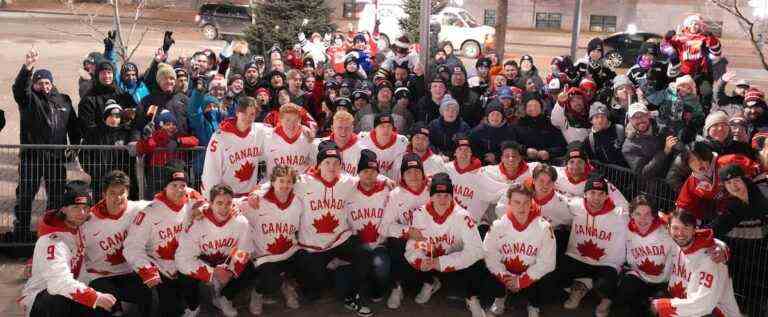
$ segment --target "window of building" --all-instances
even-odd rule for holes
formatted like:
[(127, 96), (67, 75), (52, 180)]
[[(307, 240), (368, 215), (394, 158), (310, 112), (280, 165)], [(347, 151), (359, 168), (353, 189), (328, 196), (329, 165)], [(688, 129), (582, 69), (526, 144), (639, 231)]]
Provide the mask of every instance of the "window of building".
[(485, 9), (484, 12), (484, 25), (493, 26), (497, 25), (496, 24), (496, 10), (494, 9)]
[(591, 15), (590, 16), (590, 32), (605, 32), (612, 33), (616, 32), (617, 18), (616, 16)]
[(342, 5), (342, 15), (344, 18), (351, 19), (356, 17), (356, 5), (355, 0), (344, 0), (343, 4)]
[(536, 14), (536, 23), (535, 27), (538, 29), (561, 29), (562, 13), (554, 13), (540, 12)]

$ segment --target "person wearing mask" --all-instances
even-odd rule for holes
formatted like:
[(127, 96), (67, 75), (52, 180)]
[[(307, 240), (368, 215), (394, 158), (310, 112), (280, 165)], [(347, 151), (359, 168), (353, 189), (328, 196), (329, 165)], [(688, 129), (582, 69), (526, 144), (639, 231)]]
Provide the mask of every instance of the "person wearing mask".
[[(53, 144), (57, 145), (80, 144), (82, 131), (70, 97), (57, 90), (52, 73), (46, 69), (35, 69), (39, 56), (39, 51), (33, 50), (28, 52), (12, 87), (14, 99), (18, 106), (20, 121), (20, 144)], [(51, 150), (43, 151), (21, 150), (19, 154), (19, 174), (16, 192), (16, 204), (14, 208), (14, 232), (5, 236), (12, 241), (35, 241), (30, 231), (32, 203), (40, 185), (41, 178), (45, 180), (47, 197), (47, 209), (54, 210), (60, 207), (66, 178), (65, 163), (67, 159), (64, 150)], [(38, 168), (44, 165), (48, 168)]]
[(473, 153), (482, 160), (483, 165), (493, 165), (499, 163), (502, 152), (500, 146), (505, 141), (515, 140), (514, 130), (510, 124), (505, 120), (502, 108), (498, 105), (489, 105), (485, 111), (485, 120), (481, 123), (472, 129), (469, 135), (473, 145)]
[(675, 157), (679, 150), (679, 140), (675, 135), (663, 134), (648, 110), (644, 104), (640, 103), (635, 103), (629, 106), (627, 114), (628, 122), (626, 129), (626, 137), (621, 149), (624, 159), (632, 171), (642, 179), (647, 180), (662, 178), (666, 175)]
[(449, 95), (445, 95), (443, 99), (440, 103), (440, 117), (431, 121), (428, 127), (430, 134), (430, 142), (437, 151), (444, 157), (452, 157), (455, 149), (455, 144), (453, 140), (454, 135), (458, 133), (468, 133), (470, 129), (469, 125), (459, 117), (459, 103)]
[(590, 115), (591, 129), (584, 141), (585, 148), (588, 156), (594, 160), (602, 163), (626, 167), (627, 165), (621, 152), (625, 137), (625, 130), (623, 125), (614, 123), (609, 120), (609, 112), (608, 107), (599, 102), (595, 102), (590, 109)]
[(525, 116), (520, 120), (515, 128), (517, 140), (525, 148), (525, 159), (528, 161), (535, 161), (548, 162), (565, 154), (566, 142), (561, 131), (552, 124), (550, 119), (544, 114), (541, 100), (531, 96), (527, 96), (525, 102)]
[(430, 83), (429, 94), (424, 96), (418, 100), (414, 108), (415, 121), (420, 122), (429, 123), (433, 120), (437, 119), (440, 115), (439, 111), (441, 103), (447, 91), (447, 85), (445, 81), (438, 76), (435, 76)]

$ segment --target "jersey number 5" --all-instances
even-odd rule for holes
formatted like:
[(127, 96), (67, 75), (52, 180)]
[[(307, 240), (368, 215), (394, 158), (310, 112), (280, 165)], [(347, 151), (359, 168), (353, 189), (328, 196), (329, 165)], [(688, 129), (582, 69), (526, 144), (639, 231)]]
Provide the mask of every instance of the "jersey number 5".
[(210, 144), (209, 149), (210, 147), (210, 152), (212, 153), (216, 152), (217, 148), (218, 142), (219, 141), (215, 140)]

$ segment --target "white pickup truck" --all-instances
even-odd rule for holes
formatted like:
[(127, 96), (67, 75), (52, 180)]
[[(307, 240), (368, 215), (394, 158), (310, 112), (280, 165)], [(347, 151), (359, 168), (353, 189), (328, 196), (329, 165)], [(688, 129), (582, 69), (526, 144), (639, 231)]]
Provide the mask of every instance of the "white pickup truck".
[[(439, 41), (450, 41), (466, 58), (477, 58), (486, 43), (494, 42), (495, 28), (478, 23), (467, 10), (457, 7), (447, 7), (430, 17), (431, 22), (440, 24), (441, 30), (438, 36)], [(364, 7), (360, 14), (360, 18), (358, 22), (357, 31), (368, 31), (373, 33), (376, 17), (380, 20), (379, 31), (381, 35), (378, 44), (382, 47), (388, 47), (391, 42), (403, 34), (398, 21), (405, 16), (401, 0), (378, 0), (378, 5), (372, 0), (358, 0), (358, 3), (364, 3)]]

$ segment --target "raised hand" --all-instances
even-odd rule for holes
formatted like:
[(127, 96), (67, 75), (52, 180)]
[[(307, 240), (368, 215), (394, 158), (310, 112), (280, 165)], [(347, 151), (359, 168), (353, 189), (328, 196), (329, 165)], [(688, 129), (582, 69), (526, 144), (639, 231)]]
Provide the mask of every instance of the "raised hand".
[(24, 64), (28, 70), (31, 70), (37, 62), (39, 58), (39, 51), (35, 49), (31, 49), (26, 55), (25, 58), (25, 62)]
[(722, 75), (721, 79), (725, 82), (729, 82), (733, 80), (736, 77), (736, 73), (732, 71), (729, 71)]
[(170, 31), (165, 31), (164, 36), (162, 48), (163, 51), (167, 53), (167, 52), (174, 43), (175, 45), (175, 41), (172, 36), (174, 32)]
[(117, 34), (116, 31), (108, 31), (107, 36), (103, 41), (105, 48), (106, 51), (111, 51), (114, 47), (114, 42), (115, 44)]
[(165, 62), (167, 58), (167, 53), (161, 48), (156, 51), (155, 54), (154, 61), (158, 63)]

